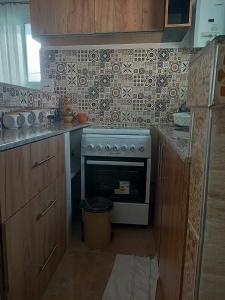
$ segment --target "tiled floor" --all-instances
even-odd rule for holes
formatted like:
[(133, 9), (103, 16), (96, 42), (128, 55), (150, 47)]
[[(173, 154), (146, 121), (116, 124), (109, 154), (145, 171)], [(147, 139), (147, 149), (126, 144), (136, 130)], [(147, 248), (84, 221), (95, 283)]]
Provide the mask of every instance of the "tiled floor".
[(52, 279), (46, 292), (42, 300), (101, 300), (104, 290), (111, 272), (116, 254), (120, 253), (125, 254), (133, 254), (143, 256), (150, 256), (155, 254), (155, 248), (153, 236), (153, 232), (151, 228), (131, 226), (117, 226), (113, 228), (114, 234), (114, 238), (111, 244), (106, 249), (97, 251), (89, 250), (80, 239), (79, 232), (74, 232), (72, 242)]

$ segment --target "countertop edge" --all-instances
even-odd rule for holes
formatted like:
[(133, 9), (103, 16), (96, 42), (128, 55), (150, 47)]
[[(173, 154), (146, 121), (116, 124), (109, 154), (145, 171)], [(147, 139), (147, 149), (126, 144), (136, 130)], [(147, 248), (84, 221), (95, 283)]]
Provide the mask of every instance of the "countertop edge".
[[(40, 132), (35, 135), (30, 137), (26, 137), (16, 140), (7, 142), (1, 145), (0, 143), (0, 152), (2, 152), (15, 148), (36, 142), (45, 139), (55, 136), (78, 130), (90, 126), (90, 124), (83, 124), (75, 125), (71, 127), (67, 127), (64, 123), (58, 123), (48, 128), (42, 129), (43, 133)], [(8, 130), (6, 129), (2, 131), (5, 132), (9, 133), (13, 131), (14, 130)], [(20, 129), (16, 130), (14, 131), (18, 133), (19, 133)], [(57, 126), (62, 126), (62, 128), (57, 128)], [(46, 133), (44, 132), (46, 129)]]
[[(190, 139), (184, 138), (184, 139), (187, 144), (184, 147), (182, 144), (182, 148), (179, 144), (178, 146), (178, 141), (175, 140), (173, 136), (172, 138), (171, 135), (167, 134), (169, 132), (166, 132), (167, 128), (166, 129), (163, 127), (159, 126), (155, 126), (155, 127), (158, 132), (174, 150), (184, 162), (189, 162), (191, 161), (190, 148)], [(170, 127), (171, 133), (173, 132), (177, 133), (174, 128)], [(182, 134), (181, 130), (180, 132), (179, 130), (178, 132)], [(185, 135), (185, 132), (184, 133)], [(182, 138), (181, 139), (182, 141)]]

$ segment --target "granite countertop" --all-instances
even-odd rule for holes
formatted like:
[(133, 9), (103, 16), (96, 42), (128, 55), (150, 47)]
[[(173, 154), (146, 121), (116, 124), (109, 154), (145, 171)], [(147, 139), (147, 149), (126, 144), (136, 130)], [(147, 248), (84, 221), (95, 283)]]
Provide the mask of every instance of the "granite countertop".
[(189, 150), (190, 144), (190, 133), (185, 131), (176, 130), (172, 125), (159, 125), (161, 126), (157, 126), (157, 127), (159, 131), (173, 148), (176, 150), (179, 155), (183, 160), (191, 158), (190, 157), (190, 148)]
[(31, 128), (11, 129), (6, 129), (0, 130), (0, 151), (4, 151), (10, 149), (27, 144), (47, 138), (57, 135), (77, 130), (88, 126), (90, 124), (74, 124), (54, 123), (56, 124), (49, 126), (51, 127), (43, 128), (45, 127), (39, 128), (41, 127), (35, 128), (36, 127)]

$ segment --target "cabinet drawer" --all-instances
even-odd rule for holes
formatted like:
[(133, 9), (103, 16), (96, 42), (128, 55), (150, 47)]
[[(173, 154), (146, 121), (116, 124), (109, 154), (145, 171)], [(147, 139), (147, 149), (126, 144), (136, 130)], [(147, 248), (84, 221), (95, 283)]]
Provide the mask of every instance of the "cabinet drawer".
[(58, 256), (59, 254), (58, 260), (60, 260), (65, 251), (66, 247), (66, 179), (65, 174), (64, 174), (59, 177), (58, 178), (56, 183), (57, 203), (57, 216), (56, 225), (57, 231), (58, 251)]
[(34, 201), (31, 201), (13, 217), (9, 219), (6, 223), (2, 225), (3, 245), (4, 271), (6, 300), (27, 300), (31, 299), (38, 300), (37, 296), (38, 292), (36, 286), (36, 282), (35, 267), (36, 269), (35, 254), (36, 248), (35, 239), (34, 222), (35, 218), (34, 214), (35, 210)]
[(25, 145), (27, 146), (22, 146), (5, 152), (5, 177), (6, 182), (5, 187), (5, 218), (7, 219), (14, 214), (21, 208), (29, 201), (30, 175), (30, 145)]
[(38, 274), (36, 283), (38, 287), (38, 293), (39, 291), (38, 299), (41, 299), (44, 292), (48, 286), (50, 280), (52, 276), (56, 270), (58, 263), (58, 256), (59, 249), (58, 244), (54, 244), (49, 250), (48, 254), (45, 258), (43, 262), (40, 266), (40, 270)]
[(63, 173), (61, 176), (30, 201), (4, 224), (2, 226), (3, 240), (4, 274), (6, 285), (6, 295), (8, 300), (40, 300), (46, 287), (58, 264), (65, 250), (66, 234), (66, 209), (65, 186), (65, 176)]
[(56, 188), (54, 183), (53, 183), (39, 194), (36, 198), (35, 205), (35, 228), (36, 244), (39, 249), (36, 253), (37, 255), (36, 259), (37, 263), (37, 274), (39, 271), (49, 253), (50, 250), (54, 245), (56, 241), (56, 232), (54, 226), (54, 222), (56, 218), (56, 205), (57, 201), (56, 196)]
[(40, 298), (47, 286), (50, 278), (56, 269), (59, 262), (65, 250), (65, 245), (66, 235), (65, 228), (66, 224), (65, 199), (65, 176), (63, 175), (47, 188), (41, 192), (41, 194), (37, 197), (36, 206), (35, 228), (36, 236), (36, 244), (38, 248), (36, 252), (37, 270), (36, 270), (38, 278), (37, 282), (40, 295)]
[(64, 173), (64, 139), (62, 135), (44, 140), (31, 144), (31, 184), (30, 197), (32, 198), (40, 192), (57, 178), (60, 174)]
[(2, 153), (0, 153), (0, 208), (1, 210), (0, 219), (1, 223), (4, 219), (5, 217), (5, 184), (5, 155), (2, 151)]

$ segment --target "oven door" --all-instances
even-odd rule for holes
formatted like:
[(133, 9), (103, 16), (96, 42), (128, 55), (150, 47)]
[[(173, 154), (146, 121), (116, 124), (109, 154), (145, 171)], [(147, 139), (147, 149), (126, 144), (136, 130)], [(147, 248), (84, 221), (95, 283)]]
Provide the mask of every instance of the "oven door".
[(114, 202), (131, 203), (137, 203), (141, 204), (149, 202), (149, 186), (148, 182), (150, 182), (150, 167), (148, 159), (123, 158), (89, 157), (85, 157), (83, 162), (84, 166), (84, 171), (83, 178), (84, 182), (83, 186), (84, 190), (84, 197), (102, 196), (110, 199)]

